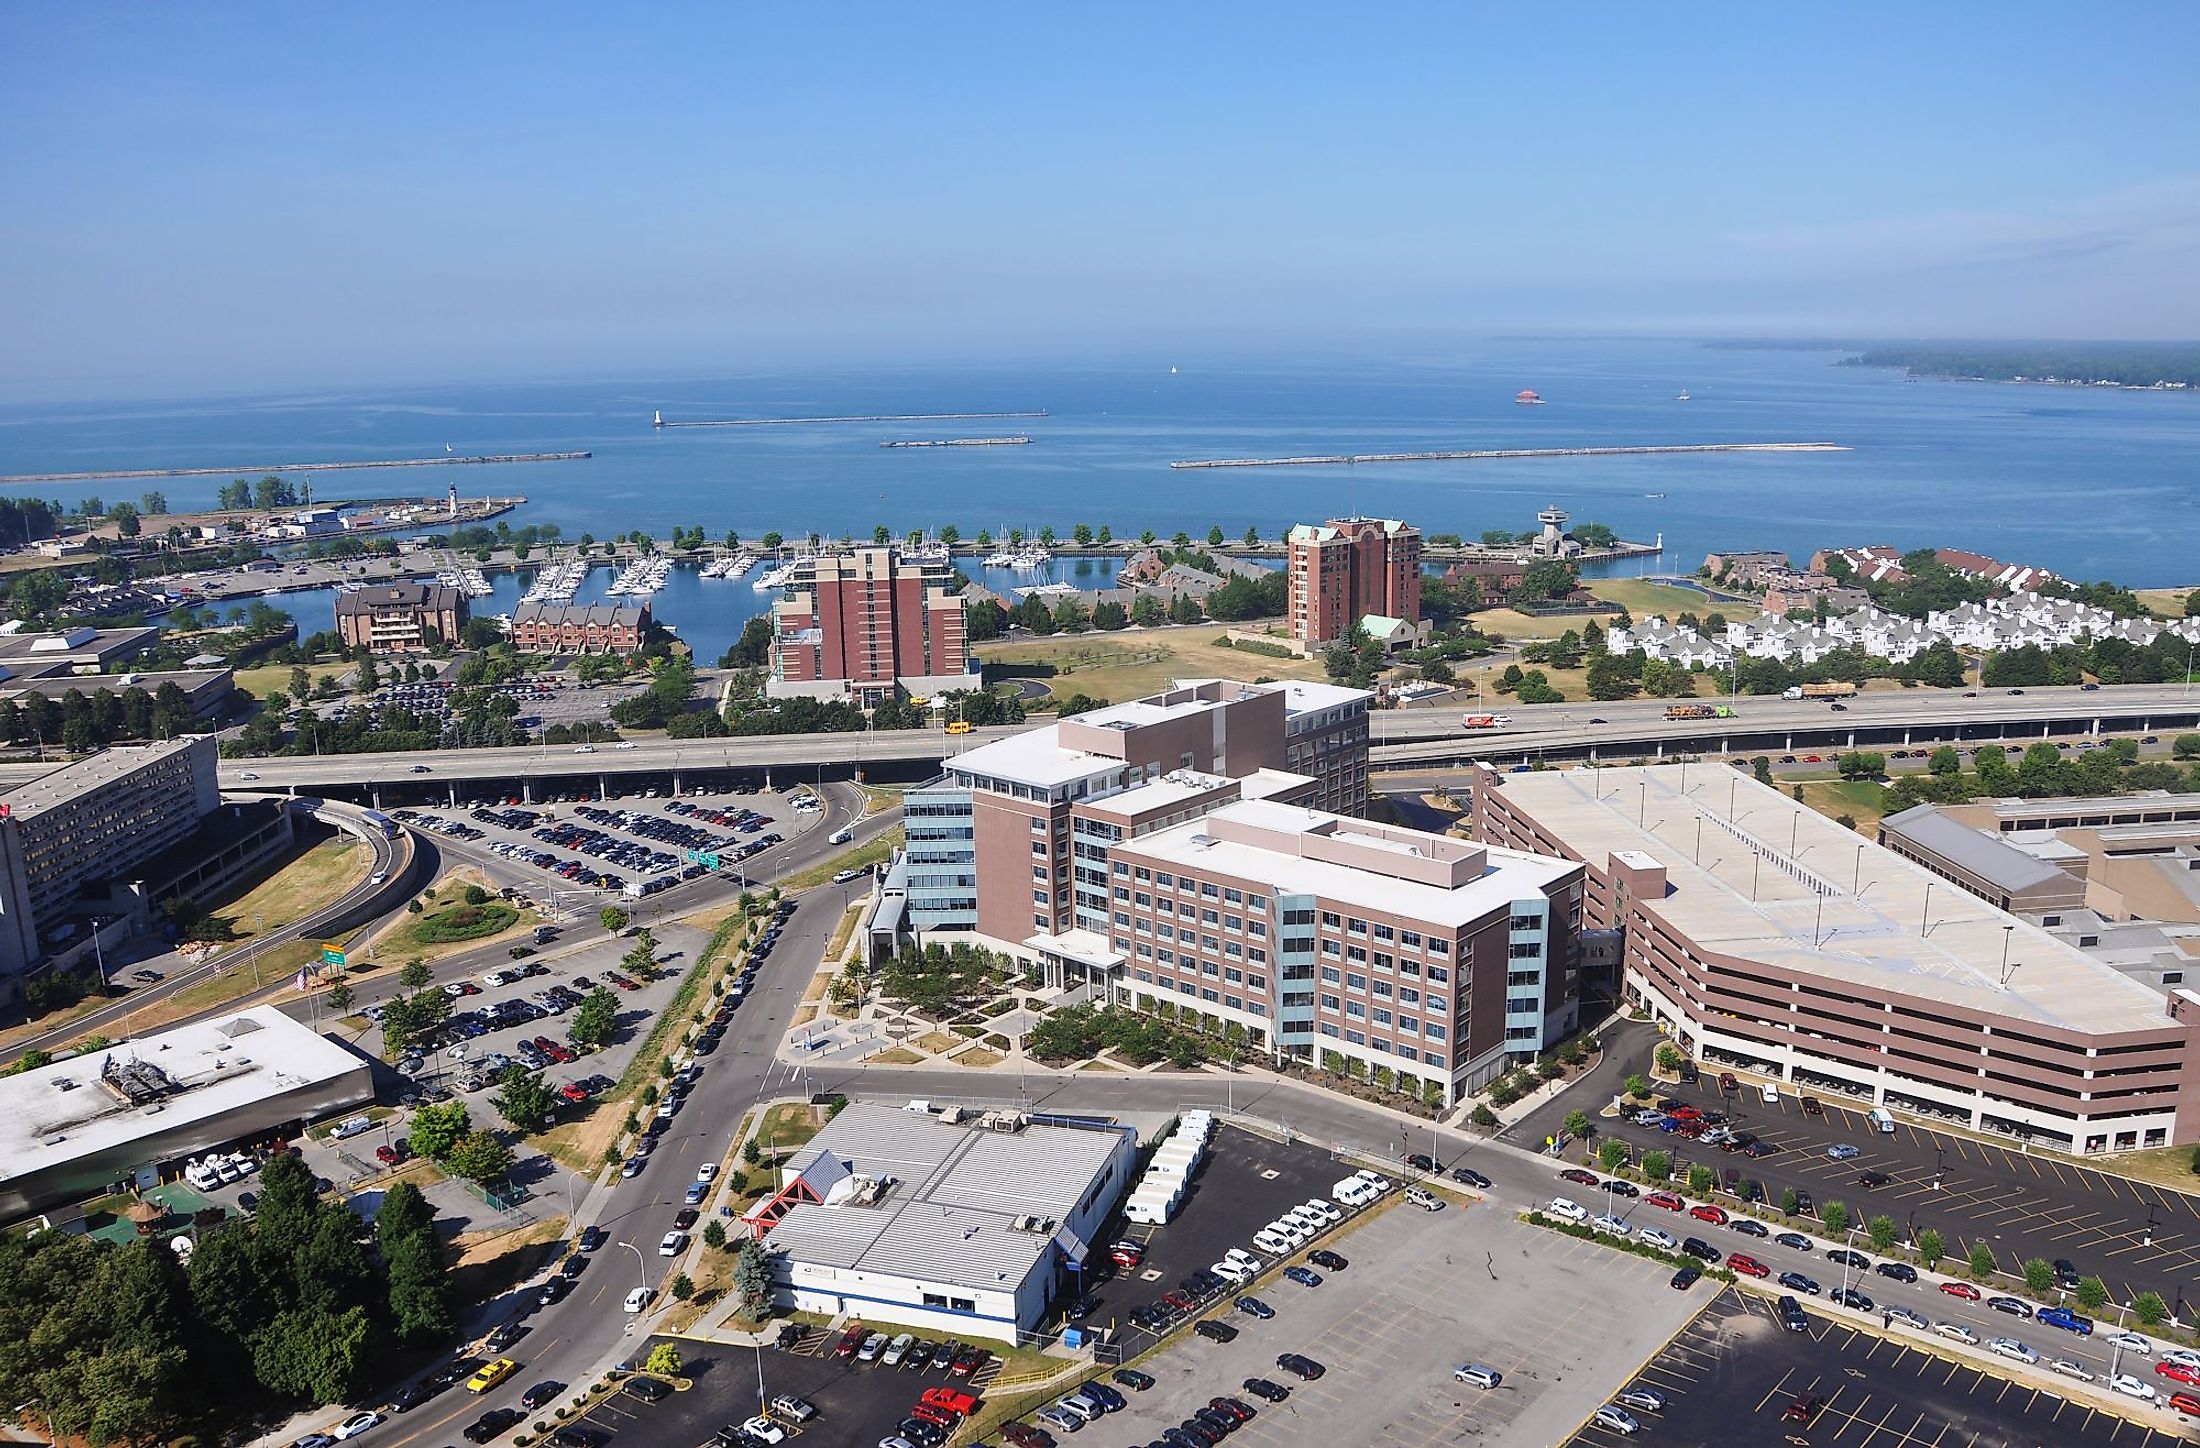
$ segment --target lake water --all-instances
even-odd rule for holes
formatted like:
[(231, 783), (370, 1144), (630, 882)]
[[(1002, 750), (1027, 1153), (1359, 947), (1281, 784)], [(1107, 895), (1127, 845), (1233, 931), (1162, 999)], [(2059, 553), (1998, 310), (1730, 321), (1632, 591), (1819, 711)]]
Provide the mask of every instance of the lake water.
[[(1778, 547), (1800, 557), (1832, 544), (1954, 545), (2083, 577), (2157, 586), (2194, 582), (2193, 518), (2200, 515), (2200, 396), (1904, 380), (1896, 373), (1834, 366), (1832, 353), (1713, 349), (1672, 341), (1502, 341), (1406, 360), (1271, 362), (1160, 357), (1149, 364), (757, 375), (658, 382), (550, 383), (234, 401), (0, 409), (0, 473), (197, 465), (250, 469), (281, 462), (589, 449), (594, 458), (571, 463), (317, 474), (321, 498), (430, 494), (455, 481), (465, 494), (527, 495), (512, 523), (557, 522), (569, 537), (701, 525), (712, 534), (855, 534), (956, 524), (964, 533), (1108, 523), (1118, 534), (1259, 530), (1272, 537), (1294, 522), (1353, 512), (1408, 518), (1430, 533), (1533, 528), (1536, 510), (1552, 505), (1669, 548), (1660, 566), (1688, 571), (1712, 548)], [(1309, 453), (1759, 441), (1841, 443), (1851, 452), (1614, 457), (1185, 472), (1171, 459)], [(676, 574), (656, 606), (710, 660), (766, 600), (746, 584)], [(655, 408), (674, 418), (1047, 409), (1044, 419), (658, 431), (648, 424)], [(131, 497), (158, 487), (176, 508), (211, 502), (221, 478), (30, 486), (44, 497)], [(1029, 434), (1029, 447), (882, 450), (885, 439)], [(328, 600), (298, 599), (307, 627), (327, 627)], [(517, 598), (510, 583), (483, 606), (499, 612)], [(1515, 406), (1522, 387), (1537, 389), (1546, 406)]]

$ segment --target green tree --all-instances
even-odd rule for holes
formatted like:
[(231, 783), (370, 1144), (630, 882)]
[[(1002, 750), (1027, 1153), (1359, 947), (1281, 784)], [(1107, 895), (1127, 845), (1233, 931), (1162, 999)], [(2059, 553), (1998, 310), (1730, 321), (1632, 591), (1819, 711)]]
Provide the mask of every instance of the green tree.
[[(2154, 1291), (2141, 1292), (2133, 1301), (2132, 1310), (2140, 1325), (2149, 1329), (2157, 1328), (2168, 1319), (2168, 1304)], [(2193, 597), (2200, 597), (2200, 591), (2196, 591)]]
[(1652, 1093), (1649, 1081), (1644, 1075), (1637, 1073), (1628, 1076), (1624, 1084), (1626, 1092), (1631, 1096), (1641, 1099), (1649, 1097)]
[(1563, 1129), (1568, 1135), (1577, 1140), (1587, 1139), (1592, 1129), (1592, 1121), (1585, 1112), (1577, 1109), (1569, 1112), (1563, 1120)]
[(1207, 536), (1207, 541), (1210, 546), (1217, 547), (1221, 546), (1225, 540), (1225, 536), (1221, 527), (1218, 525), (1211, 528)]
[(1891, 1217), (1882, 1214), (1871, 1217), (1867, 1224), (1867, 1232), (1876, 1250), (1882, 1254), (1889, 1252), (1899, 1237), (1899, 1229)]
[(325, 994), (330, 1009), (339, 1015), (348, 1013), (354, 1001), (354, 993), (349, 983), (339, 979)]
[(531, 1133), (543, 1129), (558, 1097), (540, 1072), (532, 1072), (520, 1066), (506, 1068), (502, 1076), (500, 1088), (491, 1099), (491, 1103), (506, 1121), (522, 1131)]
[(446, 1103), (421, 1105), (414, 1110), (407, 1140), (412, 1151), (419, 1155), (439, 1162), (448, 1157), (456, 1144), (469, 1135), (472, 1130), (468, 1106), (462, 1099)]
[(688, 1275), (683, 1272), (675, 1275), (670, 1287), (671, 1293), (675, 1299), (684, 1302), (690, 1299), (694, 1293), (694, 1284)]
[(1838, 1237), (1846, 1231), (1850, 1220), (1849, 1210), (1844, 1203), (1837, 1201), (1829, 1201), (1820, 1208), (1821, 1221), (1828, 1236)]
[(1598, 1154), (1600, 1163), (1606, 1172), (1617, 1172), (1627, 1163), (1628, 1149), (1624, 1142), (1608, 1138), (1599, 1143)]
[(2044, 1298), (2057, 1286), (2054, 1266), (2046, 1259), (2035, 1258), (2024, 1261), (2022, 1270), (2027, 1289), (2035, 1298)]
[(707, 1248), (722, 1249), (727, 1241), (727, 1234), (722, 1222), (714, 1217), (704, 1225), (703, 1240)]
[(1932, 1271), (1945, 1255), (1945, 1244), (1942, 1235), (1937, 1229), (1928, 1228), (1918, 1232), (1916, 1239), (1916, 1254), (1921, 1264)]
[(344, 1403), (356, 1395), (376, 1360), (373, 1326), (364, 1307), (355, 1306), (340, 1312), (310, 1305), (279, 1314), (253, 1342), (253, 1373), (261, 1386), (275, 1393), (320, 1404)]
[(1656, 1049), (1654, 1056), (1656, 1066), (1659, 1071), (1669, 1074), (1678, 1072), (1686, 1058), (1678, 1048), (1670, 1043), (1661, 1043)]
[(664, 1377), (677, 1377), (682, 1373), (684, 1366), (683, 1358), (675, 1344), (666, 1341), (653, 1347), (643, 1363), (643, 1370), (648, 1373)]
[(1800, 1206), (1800, 1198), (1796, 1190), (1792, 1188), (1783, 1188), (1780, 1200), (1780, 1209), (1783, 1216), (1791, 1218), (1797, 1214)]
[(2081, 1278), (2074, 1291), (2081, 1306), (2089, 1313), (2098, 1313), (2108, 1303), (2109, 1293), (2105, 1284), (2099, 1276), (2089, 1275)]
[(1929, 770), (1933, 775), (1946, 777), (1959, 774), (1961, 770), (1961, 757), (1959, 751), (1952, 746), (1943, 745), (1935, 749), (1929, 757)]
[(1470, 1114), (1469, 1121), (1476, 1127), (1486, 1129), (1497, 1126), (1499, 1119), (1486, 1103), (1478, 1102)]
[(416, 992), (427, 988), (433, 979), (430, 968), (422, 957), (415, 956), (408, 959), (400, 969), (398, 976), (399, 985), (406, 991)]
[(477, 1130), (468, 1133), (455, 1143), (444, 1159), (444, 1166), (454, 1174), (478, 1184), (486, 1184), (500, 1180), (509, 1172), (514, 1160), (514, 1153), (492, 1133)]
[(1697, 1163), (1689, 1165), (1687, 1172), (1688, 1189), (1691, 1193), (1700, 1196), (1709, 1194), (1716, 1186), (1717, 1176), (1713, 1169), (1707, 1165)]
[(578, 1046), (600, 1049), (609, 1044), (615, 1032), (619, 1000), (609, 987), (598, 985), (585, 997), (573, 1013), (568, 1030), (569, 1037)]
[(629, 912), (616, 906), (606, 906), (599, 913), (599, 921), (606, 931), (615, 935), (626, 928), (631, 918)]
[(1648, 1181), (1662, 1181), (1670, 1177), (1672, 1166), (1672, 1155), (1663, 1149), (1655, 1149), (1644, 1153), (1641, 1164), (1643, 1174)]
[(1994, 1252), (1990, 1244), (1983, 1240), (1974, 1240), (1968, 1249), (1967, 1262), (1969, 1273), (1974, 1280), (1983, 1281), (1993, 1276), (1998, 1269)]
[(748, 1315), (759, 1316), (769, 1303), (771, 1284), (769, 1256), (760, 1241), (752, 1237), (744, 1237), (737, 1253), (734, 1270), (734, 1288)]
[(1771, 762), (1768, 756), (1759, 755), (1754, 757), (1751, 762), (1753, 776), (1759, 783), (1770, 785), (1773, 781)]

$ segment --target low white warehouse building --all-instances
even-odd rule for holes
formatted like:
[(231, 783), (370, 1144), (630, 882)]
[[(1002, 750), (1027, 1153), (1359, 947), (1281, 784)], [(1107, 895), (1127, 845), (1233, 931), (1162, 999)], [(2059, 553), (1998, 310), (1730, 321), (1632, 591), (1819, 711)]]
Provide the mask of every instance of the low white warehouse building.
[(746, 1213), (743, 1223), (773, 1251), (774, 1301), (795, 1309), (1011, 1343), (1038, 1326), (1057, 1287), (1085, 1257), (1095, 1233), (1131, 1181), (1136, 1162), (1136, 1129), (1109, 1124), (1052, 1124), (1014, 1113), (927, 1113), (858, 1102), (847, 1107), (781, 1169), (781, 1190)]

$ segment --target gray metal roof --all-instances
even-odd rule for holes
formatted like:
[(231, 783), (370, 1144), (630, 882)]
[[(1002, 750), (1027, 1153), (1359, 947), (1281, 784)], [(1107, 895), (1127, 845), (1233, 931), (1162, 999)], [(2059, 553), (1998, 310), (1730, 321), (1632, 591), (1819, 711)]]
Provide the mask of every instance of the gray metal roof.
[(1026, 1215), (1065, 1221), (1105, 1169), (1123, 1139), (1116, 1133), (1034, 1125), (1013, 1133), (945, 1124), (936, 1117), (869, 1103), (853, 1103), (784, 1167), (789, 1178), (829, 1155), (860, 1176), (891, 1176), (897, 1183), (874, 1205), (795, 1205), (767, 1236), (767, 1243), (799, 1261), (983, 1290), (1012, 1291), (1049, 1249), (1054, 1236), (1017, 1230), (1012, 1223)]
[(2071, 882), (2066, 873), (2026, 852), (1952, 818), (1928, 803), (1885, 817), (1882, 828), (1946, 860), (1998, 888), (2013, 892), (2056, 881)]

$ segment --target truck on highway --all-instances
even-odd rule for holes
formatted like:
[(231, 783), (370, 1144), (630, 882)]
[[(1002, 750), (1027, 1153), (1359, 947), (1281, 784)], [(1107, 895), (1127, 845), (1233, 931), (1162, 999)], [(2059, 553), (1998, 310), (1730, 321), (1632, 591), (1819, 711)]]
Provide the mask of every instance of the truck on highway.
[(1507, 716), (1483, 713), (1470, 713), (1463, 716), (1462, 722), (1464, 727), (1469, 729), (1506, 727), (1511, 723)]
[(1677, 704), (1666, 708), (1665, 718), (1669, 720), (1694, 720), (1737, 717), (1736, 711), (1730, 706), (1705, 703), (1691, 704)]
[(1852, 697), (1858, 692), (1857, 685), (1851, 682), (1837, 681), (1833, 682), (1807, 683), (1790, 687), (1782, 692), (1785, 699), (1836, 699)]

